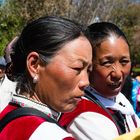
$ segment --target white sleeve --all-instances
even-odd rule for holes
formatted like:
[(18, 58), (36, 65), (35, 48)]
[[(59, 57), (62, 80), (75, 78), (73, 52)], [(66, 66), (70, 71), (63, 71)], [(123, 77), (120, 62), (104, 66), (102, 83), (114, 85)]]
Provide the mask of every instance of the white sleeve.
[(84, 140), (111, 140), (119, 135), (118, 132), (118, 131), (114, 123), (108, 118), (101, 114), (99, 114), (95, 112), (86, 112), (81, 114), (77, 117), (75, 119), (68, 127), (68, 131), (73, 134), (73, 136), (77, 138), (77, 139)]
[(45, 122), (40, 125), (39, 126), (32, 134), (29, 139), (30, 140), (61, 140), (65, 138), (72, 137), (71, 134), (68, 133), (62, 129), (54, 123), (46, 122)]
[(138, 129), (140, 126), (140, 119), (137, 115), (136, 113), (135, 116), (137, 124)]

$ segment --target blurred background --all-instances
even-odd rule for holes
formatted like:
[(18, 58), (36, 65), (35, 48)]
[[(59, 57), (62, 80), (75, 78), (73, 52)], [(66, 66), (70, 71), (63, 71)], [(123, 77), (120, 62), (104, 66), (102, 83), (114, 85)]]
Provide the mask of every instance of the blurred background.
[(76, 21), (82, 24), (87, 25), (96, 22), (106, 21), (113, 22), (121, 28), (125, 34), (129, 42), (130, 46), (132, 64), (132, 68), (129, 76), (128, 76), (121, 92), (125, 95), (132, 104), (133, 107), (138, 116), (140, 117), (140, 0), (0, 0), (0, 56), (4, 56), (4, 50), (6, 46), (11, 46), (11, 42), (15, 37), (19, 35), (24, 26), (29, 22), (33, 20), (42, 16), (49, 15), (55, 15), (65, 17)]
[(0, 0), (0, 56), (4, 54), (3, 53), (5, 47), (14, 37), (18, 35), (26, 23), (27, 23), (41, 16), (46, 15), (56, 15), (66, 17), (70, 19), (78, 21), (78, 22), (83, 24), (88, 25), (94, 22), (107, 21), (113, 22), (114, 23), (118, 25), (125, 33), (129, 41), (130, 45), (130, 46), (134, 75), (136, 72), (140, 72), (140, 0)]

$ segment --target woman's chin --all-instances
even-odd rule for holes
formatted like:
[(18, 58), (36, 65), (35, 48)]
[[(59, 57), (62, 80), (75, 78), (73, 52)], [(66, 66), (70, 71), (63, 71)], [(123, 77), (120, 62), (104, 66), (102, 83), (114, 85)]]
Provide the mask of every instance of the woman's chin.
[(77, 107), (75, 105), (72, 105), (67, 107), (64, 109), (60, 111), (64, 113), (66, 112), (70, 112), (72, 111)]

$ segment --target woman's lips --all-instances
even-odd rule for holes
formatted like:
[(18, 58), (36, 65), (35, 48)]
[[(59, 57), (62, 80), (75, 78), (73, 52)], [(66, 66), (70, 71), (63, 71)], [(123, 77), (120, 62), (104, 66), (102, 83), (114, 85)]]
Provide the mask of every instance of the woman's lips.
[(117, 89), (121, 88), (121, 82), (116, 83), (116, 82), (112, 83), (108, 85), (113, 89)]

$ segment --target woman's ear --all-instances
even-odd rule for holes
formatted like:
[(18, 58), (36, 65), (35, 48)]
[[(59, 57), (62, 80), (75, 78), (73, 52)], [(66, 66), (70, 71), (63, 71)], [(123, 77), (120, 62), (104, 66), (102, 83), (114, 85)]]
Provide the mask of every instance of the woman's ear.
[(28, 54), (26, 62), (28, 71), (32, 78), (34, 78), (38, 73), (39, 59), (39, 54), (36, 52), (32, 52)]

